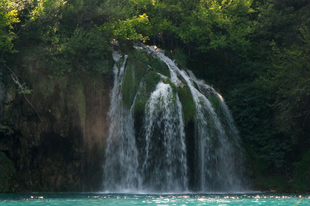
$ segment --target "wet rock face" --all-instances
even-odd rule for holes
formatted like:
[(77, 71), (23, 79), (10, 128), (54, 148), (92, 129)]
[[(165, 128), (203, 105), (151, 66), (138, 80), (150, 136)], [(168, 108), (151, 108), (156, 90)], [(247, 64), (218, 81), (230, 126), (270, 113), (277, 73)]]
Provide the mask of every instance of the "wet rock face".
[(2, 103), (4, 99), (5, 95), (5, 88), (3, 82), (2, 84), (3, 74), (0, 70), (0, 111), (2, 114), (3, 106), (2, 107), (3, 103)]
[(55, 77), (52, 84), (48, 80), (34, 72), (30, 75), (23, 74), (23, 79), (32, 90), (32, 94), (26, 96), (17, 93), (17, 89), (8, 72), (0, 71), (0, 152), (6, 157), (6, 161), (11, 161), (11, 168), (15, 173), (7, 171), (5, 175), (9, 175), (11, 184), (6, 184), (5, 188), (0, 188), (0, 192), (20, 192), (43, 191), (53, 192), (66, 191), (97, 191), (101, 185), (97, 183), (102, 181), (102, 172), (101, 165), (97, 162), (102, 162), (105, 138), (107, 129), (106, 117), (109, 105), (110, 79), (97, 74), (91, 74), (93, 78), (72, 75), (64, 77), (61, 80)]

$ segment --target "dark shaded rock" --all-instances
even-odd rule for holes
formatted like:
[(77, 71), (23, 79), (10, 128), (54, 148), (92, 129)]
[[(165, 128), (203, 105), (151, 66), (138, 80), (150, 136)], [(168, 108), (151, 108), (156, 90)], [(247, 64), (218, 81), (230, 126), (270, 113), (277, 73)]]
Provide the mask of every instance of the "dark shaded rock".
[(109, 106), (109, 95), (111, 80), (98, 73), (86, 74), (70, 74), (59, 77), (55, 76), (52, 80), (38, 68), (25, 68), (25, 73), (19, 74), (32, 90), (32, 94), (23, 95), (17, 93), (16, 86), (10, 78), (10, 71), (1, 70), (0, 81), (0, 178), (0, 192), (50, 192), (99, 191), (102, 181), (102, 170), (101, 165), (104, 155), (105, 138), (108, 130), (106, 119)]
[(1, 152), (0, 153), (0, 192), (14, 192), (18, 189), (16, 189), (16, 185), (14, 184), (14, 180), (16, 177), (16, 170), (14, 166), (14, 163), (7, 157), (5, 153)]

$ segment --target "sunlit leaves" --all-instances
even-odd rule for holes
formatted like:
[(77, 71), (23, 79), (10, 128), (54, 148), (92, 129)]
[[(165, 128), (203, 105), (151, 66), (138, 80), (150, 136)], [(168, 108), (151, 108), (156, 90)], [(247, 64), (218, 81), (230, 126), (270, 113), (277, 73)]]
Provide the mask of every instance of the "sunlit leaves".
[(132, 17), (134, 18), (123, 20), (119, 20), (115, 22), (109, 23), (104, 24), (101, 28), (101, 30), (106, 31), (112, 31), (113, 33), (112, 37), (118, 39), (139, 40), (144, 41), (148, 40), (147, 32), (147, 27), (148, 29), (149, 23), (148, 17), (144, 12), (144, 14), (137, 16)]
[(17, 37), (15, 33), (12, 31), (13, 27), (13, 24), (20, 22), (17, 16), (17, 11), (15, 8), (16, 5), (12, 2), (4, 0), (0, 2), (0, 50), (3, 51), (12, 52), (13, 50), (13, 46), (12, 41)]
[(55, 17), (60, 14), (60, 11), (67, 2), (68, 1), (62, 0), (43, 0), (38, 2), (35, 8), (31, 13), (31, 18), (32, 20), (36, 20), (38, 18), (51, 18)]
[(232, 0), (214, 1), (209, 0), (207, 1), (201, 1), (201, 5), (199, 8), (200, 19), (207, 19), (206, 25), (212, 25), (212, 29), (209, 36), (209, 47), (204, 47), (203, 50), (210, 48), (214, 49), (227, 47), (237, 51), (241, 54), (246, 52), (250, 45), (249, 39), (249, 35), (253, 32), (253, 22), (250, 21), (249, 16), (253, 11), (251, 7), (252, 1), (238, 0)]
[[(246, 0), (222, 0), (224, 1), (214, 0), (186, 1), (172, 1), (166, 0), (164, 1), (159, 1), (152, 5), (146, 3), (148, 10), (149, 19), (152, 27), (152, 31), (154, 36), (165, 33), (170, 34), (179, 39), (186, 44), (196, 44), (201, 51), (205, 52), (211, 49), (224, 48), (229, 48), (238, 51), (240, 55), (250, 48), (249, 36), (253, 31), (253, 23), (249, 19), (249, 15), (255, 11), (251, 8), (252, 4), (252, 1)], [(139, 8), (143, 8), (142, 1), (139, 1)]]

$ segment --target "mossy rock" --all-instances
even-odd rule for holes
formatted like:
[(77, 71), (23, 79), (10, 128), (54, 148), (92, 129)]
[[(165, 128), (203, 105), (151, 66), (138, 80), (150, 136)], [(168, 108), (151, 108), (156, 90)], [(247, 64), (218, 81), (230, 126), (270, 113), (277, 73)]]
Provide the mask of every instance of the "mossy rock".
[(151, 70), (145, 75), (144, 80), (144, 85), (145, 85), (144, 89), (140, 90), (140, 94), (137, 100), (136, 101), (134, 108), (135, 112), (139, 112), (144, 111), (146, 103), (152, 92), (155, 90), (158, 83), (161, 79), (159, 75), (155, 72)]
[(143, 99), (138, 99), (135, 104), (134, 109), (135, 113), (138, 112), (142, 112), (143, 113), (145, 109), (146, 101)]
[(133, 70), (133, 66), (132, 64), (128, 64), (128, 65), (126, 68), (125, 74), (124, 74), (122, 87), (123, 101), (124, 106), (130, 108), (134, 99), (135, 94), (137, 90), (137, 87), (135, 83), (135, 75)]
[(218, 115), (219, 115), (220, 109), (220, 104), (219, 99), (216, 94), (211, 94), (208, 98), (208, 99), (210, 102), (213, 108), (215, 113)]
[(145, 77), (146, 91), (148, 97), (149, 95), (150, 94), (155, 90), (158, 83), (161, 79), (161, 78), (155, 71), (151, 70), (152, 71), (149, 71)]
[(179, 98), (182, 104), (184, 117), (184, 123), (186, 124), (190, 122), (192, 119), (193, 121), (196, 113), (196, 107), (193, 99), (192, 96), (190, 89), (187, 87), (183, 87), (185, 88), (179, 88), (178, 91)]
[(0, 191), (1, 193), (6, 192), (14, 192), (13, 185), (14, 181), (15, 183), (16, 174), (16, 170), (14, 166), (14, 163), (2, 152), (0, 152)]
[(170, 72), (168, 66), (162, 61), (158, 58), (151, 58), (150, 61), (150, 65), (153, 70), (157, 72), (162, 74), (163, 75), (168, 77), (169, 79), (170, 77)]
[[(148, 72), (148, 58), (146, 53), (137, 52), (133, 52), (133, 53), (129, 55), (125, 72), (123, 79), (122, 89), (123, 97), (123, 105), (127, 107), (128, 109), (131, 107), (136, 94), (139, 89), (139, 86), (143, 78)], [(154, 75), (156, 80), (158, 75), (153, 73), (152, 75)], [(149, 78), (151, 78), (150, 75)]]
[(174, 94), (175, 96), (175, 93), (178, 93), (178, 87), (173, 83), (172, 83), (170, 79), (168, 79), (164, 80), (165, 85), (166, 84), (169, 84), (171, 87)]
[[(132, 55), (134, 59), (138, 61), (137, 63), (142, 64), (140, 65), (145, 66), (149, 65), (149, 60), (150, 56), (148, 55), (147, 54), (144, 50), (139, 50), (139, 49), (134, 51), (129, 55)], [(138, 64), (137, 66), (139, 66)]]

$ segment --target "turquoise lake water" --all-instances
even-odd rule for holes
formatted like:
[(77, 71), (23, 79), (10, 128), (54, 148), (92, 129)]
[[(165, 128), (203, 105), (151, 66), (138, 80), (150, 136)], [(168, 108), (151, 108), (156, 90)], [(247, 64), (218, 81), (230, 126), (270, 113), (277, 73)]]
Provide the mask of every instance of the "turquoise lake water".
[(154, 206), (198, 206), (202, 205), (219, 206), (256, 206), (260, 205), (269, 206), (283, 205), (296, 206), (310, 206), (310, 195), (270, 194), (257, 193), (255, 194), (115, 194), (93, 193), (75, 193), (71, 194), (67, 193), (31, 193), (27, 194), (0, 194), (0, 205), (13, 206), (29, 205), (32, 206), (51, 205), (58, 206), (89, 205), (111, 206), (115, 205), (120, 206), (143, 205)]

